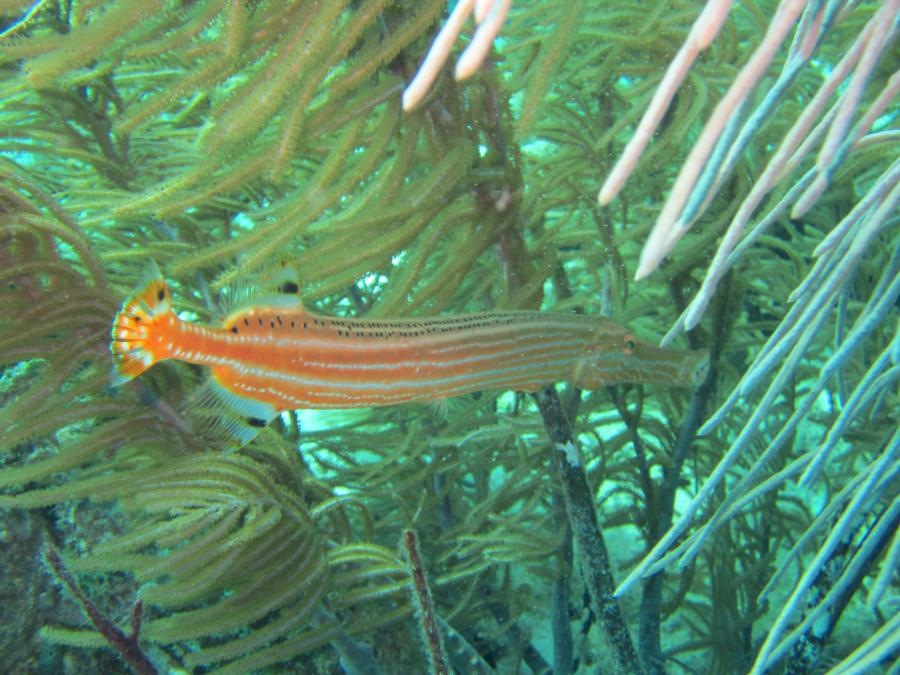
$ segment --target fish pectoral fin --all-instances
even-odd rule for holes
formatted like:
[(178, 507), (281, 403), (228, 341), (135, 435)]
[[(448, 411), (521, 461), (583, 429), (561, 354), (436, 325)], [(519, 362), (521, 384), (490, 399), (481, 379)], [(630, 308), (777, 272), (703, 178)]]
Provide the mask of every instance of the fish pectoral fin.
[(435, 416), (443, 420), (447, 420), (449, 418), (450, 408), (447, 397), (439, 397), (429, 400), (427, 403), (429, 409)]
[(590, 389), (589, 383), (587, 377), (590, 372), (589, 356), (584, 356), (576, 361), (571, 377), (570, 383), (580, 389)]
[(234, 393), (217, 382), (214, 377), (210, 377), (187, 401), (184, 413), (191, 418), (196, 433), (206, 440), (223, 449), (236, 450), (246, 445), (278, 415), (278, 411), (270, 404)]

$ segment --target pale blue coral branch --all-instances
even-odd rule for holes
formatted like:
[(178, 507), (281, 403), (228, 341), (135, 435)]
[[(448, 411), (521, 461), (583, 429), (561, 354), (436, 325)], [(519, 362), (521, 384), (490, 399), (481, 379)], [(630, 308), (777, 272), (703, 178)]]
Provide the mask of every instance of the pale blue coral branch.
[[(759, 456), (746, 473), (729, 491), (724, 501), (717, 509), (703, 528), (704, 535), (696, 539), (681, 556), (678, 564), (679, 568), (684, 568), (696, 557), (705, 542), (705, 539), (733, 514), (732, 506), (747, 492), (749, 486), (766, 473), (768, 463), (781, 449), (784, 443), (791, 439), (797, 428), (815, 402), (815, 397), (810, 395), (805, 398), (763, 453)], [(739, 447), (742, 451), (752, 437)], [(786, 480), (787, 476), (782, 477)]]
[[(808, 344), (814, 336), (807, 331), (811, 321), (817, 329), (827, 316), (826, 312), (806, 312), (807, 307), (802, 304), (794, 304), (747, 369), (745, 375), (718, 410), (706, 421), (699, 431), (701, 435), (708, 433), (728, 414), (735, 403), (746, 395), (772, 368), (777, 360), (783, 359), (785, 352), (792, 348), (791, 342), (796, 342), (797, 336), (806, 333), (809, 337), (804, 344)], [(835, 295), (837, 288), (822, 288), (821, 292), (826, 294), (819, 304), (823, 304)], [(779, 359), (771, 358), (772, 352), (778, 349)], [(753, 375), (752, 386), (748, 386), (748, 378)], [(799, 362), (799, 358), (794, 358), (793, 363)], [(801, 318), (805, 320), (800, 324)]]
[(695, 495), (688, 504), (679, 518), (647, 555), (630, 573), (614, 592), (617, 597), (628, 590), (639, 579), (651, 573), (651, 568), (669, 549), (672, 543), (689, 527), (696, 513), (726, 476), (731, 467), (756, 435), (758, 427), (766, 417), (773, 403), (783, 388), (790, 380), (794, 371), (827, 315), (822, 312), (802, 336), (786, 360), (782, 368), (759, 403), (755, 407), (753, 413), (729, 449)]
[(900, 366), (894, 366), (882, 375), (876, 367), (883, 369), (888, 359), (883, 357), (867, 373), (865, 377), (854, 391), (845, 407), (827, 433), (826, 438), (815, 451), (814, 459), (801, 478), (800, 483), (805, 486), (810, 486), (818, 476), (833, 450), (842, 437), (847, 428), (858, 414), (864, 409), (887, 387), (891, 386), (900, 376)]
[[(892, 242), (893, 250), (892, 257), (877, 284), (870, 295), (865, 307), (857, 319), (856, 324), (858, 324), (871, 312), (874, 305), (883, 303), (882, 297), (890, 293), (889, 286), (893, 285), (896, 281), (896, 277), (900, 272), (900, 236), (896, 236)], [(897, 217), (892, 222), (898, 222)]]
[(823, 276), (830, 273), (839, 260), (850, 247), (856, 230), (860, 227), (864, 217), (885, 198), (891, 188), (896, 186), (900, 180), (900, 159), (893, 165), (834, 229), (817, 247), (813, 254), (818, 258), (804, 280), (789, 296), (788, 301), (793, 302), (810, 293)]
[[(736, 242), (740, 236), (742, 229), (729, 227), (712, 263), (696, 296), (680, 316), (661, 342), (661, 346), (668, 346), (682, 330), (692, 328), (698, 323), (710, 300), (720, 279), (739, 259), (746, 249), (753, 245), (786, 211), (815, 176), (811, 169), (800, 178), (755, 227), (740, 242)], [(732, 244), (736, 247), (725, 259), (725, 253)]]
[[(615, 595), (623, 593), (640, 578), (654, 573), (661, 567), (655, 564), (674, 542), (690, 525), (696, 513), (726, 476), (731, 467), (755, 436), (758, 427), (767, 415), (770, 407), (787, 378), (777, 378), (769, 390), (726, 453), (695, 495), (687, 505), (679, 518), (642, 561), (617, 588)], [(698, 547), (706, 539), (702, 536), (698, 541)]]
[[(847, 337), (821, 369), (817, 380), (771, 443), (736, 485), (732, 487), (726, 500), (716, 511), (699, 535), (681, 556), (678, 567), (683, 567), (690, 563), (699, 551), (708, 535), (732, 513), (730, 506), (746, 492), (748, 487), (764, 474), (767, 464), (791, 437), (811, 409), (831, 378), (869, 335), (886, 317), (900, 296), (900, 277), (897, 273), (898, 256), (897, 251), (879, 281), (866, 308)], [(859, 409), (864, 408), (889, 382), (876, 381), (889, 362), (893, 344), (885, 350), (860, 383), (850, 401), (830, 429), (827, 440), (801, 482), (807, 484), (825, 461), (832, 447), (839, 440)], [(747, 445), (759, 423), (752, 417), (734, 443), (726, 457), (739, 453)], [(812, 330), (806, 329), (803, 334), (807, 339), (794, 347), (792, 357), (805, 351), (805, 343), (816, 334), (825, 314), (820, 312)], [(754, 417), (767, 413), (772, 401), (779, 392), (771, 387), (757, 408)], [(780, 377), (793, 375), (793, 369), (786, 371), (787, 362), (778, 373)], [(659, 564), (665, 564), (671, 557), (666, 555)]]
[[(900, 341), (894, 341), (893, 348), (891, 354), (891, 360), (893, 364), (900, 364)], [(895, 333), (896, 334), (900, 333), (900, 317), (898, 317), (897, 325)]]
[[(814, 256), (820, 257), (838, 244), (845, 236), (848, 230), (857, 224), (863, 215), (874, 205), (883, 200), (887, 194), (900, 180), (900, 159), (896, 159), (872, 186), (866, 194), (840, 222), (823, 238), (814, 251)], [(802, 293), (801, 288), (806, 288), (802, 284), (795, 293)]]
[[(837, 419), (832, 425), (825, 442), (818, 448), (816, 457), (812, 462), (800, 481), (804, 485), (808, 485), (815, 479), (832, 449), (837, 443), (846, 428), (857, 414), (858, 409), (865, 408), (890, 380), (883, 382), (876, 382), (890, 362), (891, 352), (894, 348), (894, 343), (900, 338), (895, 334), (892, 341), (866, 373), (854, 390)], [(828, 379), (838, 370), (860, 344), (889, 314), (900, 296), (900, 277), (894, 275), (894, 282), (880, 298), (878, 303), (858, 321), (848, 337), (824, 365), (818, 380), (802, 405), (808, 410), (807, 401), (813, 401), (824, 389)]]
[[(814, 608), (807, 609), (803, 619), (774, 649), (769, 659), (770, 663), (781, 659), (798, 642), (847, 590), (879, 553), (879, 549), (882, 543), (896, 527), (896, 521), (900, 514), (900, 499), (895, 499), (879, 518), (878, 522), (867, 534), (862, 544), (854, 553), (852, 558), (824, 596)], [(892, 471), (888, 474), (889, 478), (880, 482), (880, 489), (875, 489), (876, 494), (883, 492), (886, 487), (900, 472), (900, 463), (895, 463)]]
[[(791, 380), (797, 367), (804, 357), (809, 344), (814, 340), (828, 315), (821, 312), (800, 336), (797, 342), (785, 360), (781, 368), (761, 399), (753, 408), (753, 413), (715, 469), (707, 479), (697, 496), (691, 503), (700, 499), (705, 500), (725, 477), (732, 466), (757, 436), (758, 428), (768, 416), (772, 406), (784, 388)], [(679, 568), (687, 566), (699, 550), (705, 538), (703, 538), (679, 560)], [(764, 463), (778, 448), (776, 447), (754, 463), (754, 476), (761, 471)], [(678, 521), (682, 528), (686, 528), (690, 522), (685, 520), (686, 514)], [(719, 510), (712, 517), (712, 523), (717, 522), (721, 517)], [(693, 510), (696, 511), (700, 504), (698, 503)]]
[[(778, 566), (758, 595), (757, 602), (763, 602), (781, 581), (783, 577), (791, 566), (819, 533), (826, 528), (828, 523), (832, 522), (850, 497), (857, 492), (861, 483), (867, 478), (868, 474), (865, 470), (855, 474), (839, 492), (831, 497), (830, 501), (826, 504), (805, 531), (793, 544), (787, 554), (780, 558)], [(812, 453), (806, 453), (802, 459), (804, 465)]]
[(842, 662), (830, 669), (826, 675), (851, 675), (860, 673), (871, 672), (885, 659), (900, 648), (900, 613), (897, 613), (884, 625)]
[[(724, 128), (689, 195), (675, 225), (675, 229), (679, 231), (689, 229), (702, 212), (733, 168), (725, 163), (726, 157), (732, 154), (728, 152), (739, 143), (747, 143), (758, 128), (749, 130), (748, 136), (742, 133), (748, 126), (741, 127), (741, 120), (750, 101), (746, 98), (738, 106)], [(759, 122), (752, 117), (748, 124)], [(748, 99), (752, 94), (752, 90), (747, 92)]]
[[(804, 47), (805, 41), (815, 23), (823, 4), (821, 0), (817, 0), (809, 4), (805, 10), (788, 52), (788, 61), (796, 56)], [(809, 48), (810, 55), (819, 46), (836, 18), (838, 12), (845, 4), (845, 0), (829, 0), (819, 24), (818, 34), (814, 45)]]
[(782, 358), (800, 333), (820, 314), (824, 313), (839, 289), (854, 273), (864, 253), (875, 238), (888, 224), (892, 215), (900, 202), (900, 190), (896, 184), (891, 191), (874, 212), (860, 222), (841, 243), (840, 248), (845, 248), (846, 252), (835, 265), (826, 279), (812, 295), (804, 307), (801, 315), (788, 330), (782, 331), (780, 326), (770, 338), (762, 352), (767, 352), (765, 357), (753, 365), (743, 377), (737, 388), (742, 395), (748, 394)]
[[(852, 295), (852, 287), (849, 285), (844, 287), (838, 299), (835, 321), (834, 332), (834, 345), (837, 350), (846, 338), (846, 326), (848, 319), (847, 309)], [(847, 399), (847, 390), (846, 375), (844, 370), (841, 366), (836, 373), (836, 395), (839, 407), (843, 407)]]
[(749, 675), (761, 675), (771, 664), (775, 650), (793, 615), (799, 610), (806, 595), (822, 568), (838, 546), (850, 533), (863, 509), (879, 492), (878, 487), (885, 488), (900, 471), (900, 465), (895, 461), (900, 445), (900, 429), (896, 429), (883, 453), (864, 470), (867, 476), (864, 481), (854, 493), (852, 498), (811, 562), (806, 566), (805, 571), (769, 631), (759, 651)]
[[(812, 407), (830, 379), (862, 342), (881, 322), (900, 296), (900, 276), (894, 274), (893, 265), (889, 265), (882, 278), (892, 280), (868, 312), (857, 321), (849, 336), (824, 365), (816, 382), (789, 419), (766, 449), (756, 460), (747, 472), (730, 491), (727, 498), (698, 533), (675, 551), (653, 560), (644, 573), (651, 574), (668, 565), (678, 553), (678, 566), (683, 569), (694, 559), (711, 533), (734, 512), (730, 507), (765, 473), (769, 462), (793, 435)], [(822, 311), (812, 317), (812, 323), (807, 325), (775, 379), (725, 456), (676, 524), (683, 530), (688, 524), (684, 519), (693, 517), (703, 500), (717, 484), (752, 440), (759, 425), (767, 415), (774, 401), (794, 373), (795, 368), (804, 355), (809, 344), (816, 336), (827, 314)], [(872, 384), (885, 368), (892, 348), (888, 347), (871, 371), (860, 384), (868, 394), (865, 404), (879, 392), (882, 385), (872, 388)], [(834, 438), (839, 439), (856, 410), (855, 406), (845, 410), (846, 418), (838, 417), (842, 425), (835, 431)], [(877, 289), (884, 286), (880, 282)]]
[[(843, 96), (828, 110), (816, 126), (810, 131), (810, 125), (843, 80), (849, 77), (862, 54), (874, 27), (871, 20), (831, 73), (785, 137), (728, 226), (700, 288), (692, 300), (662, 341), (663, 347), (671, 342), (678, 333), (685, 329), (691, 329), (699, 322), (721, 278), (734, 264), (738, 256), (745, 251), (774, 220), (775, 213), (781, 214), (784, 206), (794, 204), (820, 176), (820, 167), (813, 167), (800, 180), (802, 187), (795, 183), (786, 197), (739, 243), (745, 226), (766, 194), (790, 175), (796, 166), (830, 131), (842, 107)], [(870, 133), (864, 137), (876, 120), (887, 110), (900, 86), (900, 73), (895, 73), (847, 138), (844, 154), (856, 147), (882, 141), (883, 132)], [(802, 26), (796, 33), (788, 63), (797, 50), (797, 36), (801, 34)], [(828, 13), (834, 9), (830, 5), (823, 20), (823, 26), (830, 20)], [(737, 154), (731, 158), (725, 158), (726, 165), (738, 158)], [(718, 191), (718, 184), (710, 191), (710, 195)], [(804, 21), (809, 17), (808, 11), (804, 16)]]
[(48, 0), (37, 0), (19, 20), (13, 23), (5, 30), (0, 33), (0, 39), (8, 37), (12, 35), (28, 23), (31, 19), (43, 6)]
[[(779, 202), (736, 249), (729, 258), (728, 267), (734, 264), (747, 247), (753, 244), (764, 231), (779, 218), (793, 201), (793, 197), (801, 191), (815, 175), (810, 170)], [(736, 386), (720, 407), (709, 418), (698, 431), (699, 435), (705, 435), (712, 431), (730, 412), (735, 403), (742, 398), (742, 394)], [(769, 340), (756, 355), (748, 368), (747, 373), (756, 367), (766, 354), (774, 339), (784, 333), (802, 311), (801, 306), (795, 304), (789, 310)], [(671, 329), (662, 342), (663, 346), (676, 335), (681, 323), (689, 319), (699, 319), (699, 315), (695, 317), (691, 315), (692, 309), (690, 305), (679, 319), (679, 323)], [(703, 307), (698, 307), (697, 311), (702, 313)]]
[(870, 407), (867, 401), (866, 406), (869, 406), (869, 413), (866, 419), (870, 422), (876, 419), (880, 413), (882, 405), (891, 391), (889, 379), (894, 377), (892, 373), (893, 368), (877, 379), (873, 384), (875, 390), (874, 401)]
[(892, 42), (891, 38), (898, 24), (898, 3), (890, 0), (883, 3), (871, 20), (873, 29), (842, 99), (836, 116), (817, 158), (816, 167), (818, 171), (817, 178), (798, 200), (792, 212), (792, 217), (800, 217), (811, 207), (828, 186), (834, 173), (846, 157), (861, 130), (850, 133), (851, 123), (862, 100), (869, 79), (879, 61), (883, 51)]
[(815, 392), (816, 396), (810, 395), (806, 396), (799, 406), (765, 450), (754, 462), (745, 475), (741, 477), (737, 484), (730, 489), (723, 503), (719, 506), (706, 524), (703, 529), (705, 533), (702, 539), (696, 540), (682, 555), (678, 565), (680, 569), (684, 568), (695, 558), (704, 544), (704, 540), (733, 514), (732, 506), (747, 492), (748, 488), (762, 476), (766, 474), (768, 463), (781, 449), (785, 442), (791, 439), (800, 423), (805, 419), (807, 414), (814, 404), (820, 390)]
[[(723, 505), (719, 508), (724, 509), (723, 520), (726, 520), (752, 501), (764, 495), (774, 489), (780, 488), (783, 483), (800, 473), (808, 463), (811, 453), (806, 453), (792, 461), (788, 466), (771, 475), (758, 485), (742, 495), (729, 505)], [(684, 556), (687, 550), (693, 548), (698, 540), (706, 540), (711, 533), (710, 522), (703, 525), (676, 547), (672, 549), (649, 568), (646, 574), (651, 575), (666, 568), (675, 561)]]
[[(885, 374), (886, 380), (879, 379), (891, 360), (891, 354), (900, 338), (900, 334), (895, 333), (894, 338), (860, 381), (848, 400), (840, 414), (829, 430), (826, 438), (816, 451), (816, 456), (801, 478), (801, 484), (809, 486), (817, 476), (832, 450), (842, 436), (847, 426), (853, 421), (859, 410), (865, 408), (892, 379), (889, 372)], [(881, 296), (878, 303), (859, 320), (847, 339), (832, 356), (822, 369), (822, 373), (813, 390), (818, 395), (828, 377), (833, 374), (869, 334), (884, 321), (893, 308), (900, 294), (900, 276), (893, 270), (893, 283)]]
[[(807, 4), (791, 45), (786, 63), (774, 84), (770, 87), (762, 101), (748, 117), (745, 123), (738, 130), (744, 109), (752, 95), (752, 91), (747, 91), (747, 98), (731, 119), (685, 205), (679, 218), (682, 223), (692, 222), (701, 214), (712, 195), (717, 193), (726, 179), (730, 176), (746, 148), (773, 113), (774, 109), (798, 75), (806, 66), (815, 49), (811, 49), (804, 53), (800, 47), (822, 4), (821, 0)], [(822, 20), (816, 45), (818, 45), (831, 26), (839, 3), (831, 1)], [(686, 326), (692, 328), (691, 321)]]
[(870, 610), (874, 611), (890, 586), (895, 573), (900, 569), (900, 529), (894, 535), (890, 548), (882, 563), (881, 570), (874, 583), (870, 591), (867, 601), (867, 605)]
[(821, 326), (821, 320), (828, 312), (829, 308), (835, 301), (837, 293), (849, 275), (850, 271), (847, 266), (835, 266), (834, 270), (806, 304), (798, 304), (788, 314), (770, 338), (765, 347), (761, 350), (762, 358), (757, 358), (745, 374), (736, 388), (740, 396), (747, 396), (766, 378), (774, 367), (783, 360), (785, 355), (814, 322)]

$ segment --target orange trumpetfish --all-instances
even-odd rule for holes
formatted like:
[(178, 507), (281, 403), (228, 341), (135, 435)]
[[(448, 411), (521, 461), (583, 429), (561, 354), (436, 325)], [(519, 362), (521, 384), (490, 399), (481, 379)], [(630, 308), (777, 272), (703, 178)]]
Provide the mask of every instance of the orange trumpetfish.
[(175, 359), (209, 367), (212, 375), (208, 384), (211, 399), (221, 416), (218, 428), (224, 439), (242, 446), (281, 411), (306, 408), (349, 408), (435, 400), (481, 390), (535, 391), (549, 384), (566, 381), (586, 390), (620, 382), (649, 383), (694, 387), (705, 378), (709, 360), (707, 352), (664, 349), (637, 340), (627, 329), (607, 319), (581, 315), (528, 311), (500, 311), (438, 317), (388, 320), (328, 317), (305, 310), (299, 299), (299, 283), (287, 268), (273, 284), (273, 292), (255, 297), (250, 292), (241, 293), (220, 327), (204, 326), (180, 319), (173, 311), (169, 289), (155, 264), (115, 318), (111, 333), (111, 348), (115, 362), (114, 385), (139, 375), (160, 360)]

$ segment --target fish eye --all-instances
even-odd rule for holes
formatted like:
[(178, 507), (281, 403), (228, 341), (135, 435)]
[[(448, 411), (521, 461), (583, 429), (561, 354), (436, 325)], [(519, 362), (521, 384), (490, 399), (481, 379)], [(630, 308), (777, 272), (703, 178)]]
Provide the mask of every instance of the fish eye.
[(636, 344), (634, 336), (630, 334), (626, 334), (623, 343), (625, 353), (629, 355), (632, 354), (635, 348)]

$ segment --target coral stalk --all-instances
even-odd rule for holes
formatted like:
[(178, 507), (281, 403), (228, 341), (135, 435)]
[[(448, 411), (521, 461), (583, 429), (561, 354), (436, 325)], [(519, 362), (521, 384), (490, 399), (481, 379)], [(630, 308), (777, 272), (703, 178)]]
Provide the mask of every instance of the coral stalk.
[(430, 672), (436, 675), (449, 675), (448, 662), (441, 633), (436, 620), (433, 601), (420, 554), (416, 532), (410, 528), (403, 532), (403, 541), (409, 564), (409, 569), (413, 584), (412, 594), (416, 617), (426, 654), (430, 661)]
[(46, 560), (58, 578), (78, 601), (83, 610), (97, 630), (138, 675), (156, 675), (158, 671), (144, 653), (139, 644), (139, 637), (142, 614), (142, 603), (140, 599), (135, 603), (132, 613), (132, 633), (127, 635), (117, 627), (96, 607), (79, 586), (63, 562), (56, 548), (49, 545), (45, 555)]
[(642, 672), (632, 640), (617, 600), (613, 595), (614, 585), (607, 548), (594, 511), (594, 500), (578, 450), (557, 393), (553, 387), (547, 387), (534, 395), (551, 442), (561, 455), (555, 463), (559, 472), (569, 520), (579, 550), (583, 579), (591, 600), (592, 609), (599, 619), (615, 659), (616, 672), (638, 674)]

